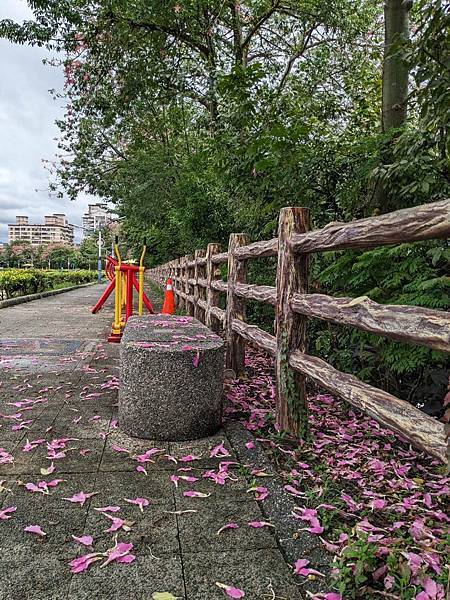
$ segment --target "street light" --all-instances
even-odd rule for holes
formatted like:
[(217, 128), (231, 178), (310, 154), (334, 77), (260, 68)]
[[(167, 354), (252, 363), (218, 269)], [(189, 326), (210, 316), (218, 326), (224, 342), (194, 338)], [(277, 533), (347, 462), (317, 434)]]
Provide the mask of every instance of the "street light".
[[(98, 239), (97, 243), (98, 249), (98, 260), (97, 264), (98, 272), (98, 283), (101, 283), (103, 274), (102, 265), (102, 261), (101, 250), (103, 243), (102, 238), (101, 227), (98, 227)], [(78, 225), (74, 225), (74, 227), (84, 230), (90, 231), (90, 229)], [(94, 232), (96, 228), (96, 215), (94, 215)], [(89, 261), (89, 271), (90, 269), (90, 259)]]

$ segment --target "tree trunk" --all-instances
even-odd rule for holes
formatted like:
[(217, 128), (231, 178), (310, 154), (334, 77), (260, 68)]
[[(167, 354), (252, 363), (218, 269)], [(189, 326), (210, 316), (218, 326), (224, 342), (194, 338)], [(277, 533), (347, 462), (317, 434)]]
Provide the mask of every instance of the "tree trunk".
[(391, 129), (401, 127), (407, 118), (408, 77), (408, 67), (399, 54), (398, 44), (409, 39), (409, 11), (413, 2), (406, 0), (385, 0), (384, 9), (385, 35), (383, 67), (382, 100), (382, 131), (386, 132)]
[[(386, 133), (392, 129), (399, 128), (405, 123), (407, 116), (408, 78), (408, 66), (402, 59), (399, 52), (399, 44), (409, 39), (409, 11), (412, 5), (412, 0), (385, 0), (384, 9), (384, 25), (385, 33), (382, 80), (382, 95), (381, 132)], [(388, 212), (394, 208), (391, 204), (384, 181), (380, 177), (376, 182), (373, 190), (372, 203), (375, 210), (383, 213)]]

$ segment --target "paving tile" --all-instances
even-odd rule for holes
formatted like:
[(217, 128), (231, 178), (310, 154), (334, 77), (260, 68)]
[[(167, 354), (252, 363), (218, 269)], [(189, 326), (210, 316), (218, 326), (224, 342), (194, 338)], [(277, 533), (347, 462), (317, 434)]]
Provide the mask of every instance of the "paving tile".
[[(113, 430), (111, 434), (107, 437), (105, 448), (99, 470), (102, 471), (135, 471), (139, 463), (132, 458), (153, 448), (157, 448), (163, 451), (156, 454), (152, 457), (152, 462), (142, 463), (149, 474), (158, 469), (164, 469), (171, 470), (175, 465), (164, 456), (168, 451), (169, 447), (167, 443), (148, 440), (142, 440), (130, 437), (118, 430)], [(128, 450), (128, 453), (114, 450), (114, 446)]]
[[(40, 514), (52, 509), (71, 510), (80, 511), (80, 504), (76, 503), (72, 503), (62, 498), (73, 496), (82, 491), (86, 493), (94, 492), (96, 475), (87, 473), (79, 474), (61, 474), (56, 472), (46, 478), (39, 474), (23, 474), (14, 480), (11, 492), (7, 498), (8, 503), (12, 504), (24, 510), (31, 511), (31, 514)], [(36, 484), (42, 480), (50, 481), (53, 479), (65, 479), (57, 486), (50, 489), (50, 494), (44, 494), (37, 492), (31, 492), (26, 489), (23, 484), (29, 482)], [(89, 504), (89, 499), (85, 502), (86, 511)], [(92, 500), (95, 501), (95, 495)]]
[[(265, 521), (256, 502), (235, 502), (222, 498), (220, 502), (199, 509), (194, 513), (186, 513), (178, 517), (182, 554), (203, 552), (207, 550), (216, 551), (223, 551), (252, 550), (264, 548), (278, 548), (273, 528), (269, 527), (257, 528), (250, 527), (247, 523), (255, 521)], [(226, 530), (217, 535), (218, 531), (227, 523), (236, 523), (240, 528)]]
[[(70, 600), (91, 600), (96, 599), (121, 600), (128, 598), (135, 600), (151, 600), (153, 592), (170, 592), (179, 600), (185, 600), (182, 567), (180, 558), (176, 556), (164, 557), (159, 559), (148, 556), (137, 556), (136, 560), (132, 565), (111, 564), (103, 570), (95, 563), (87, 573), (74, 576), (71, 583), (68, 596)], [(210, 600), (206, 595), (202, 600)]]
[(306, 597), (301, 590), (283, 559), (279, 551), (271, 549), (264, 550), (227, 552), (205, 552), (183, 556), (183, 562), (187, 596), (188, 600), (224, 600), (224, 592), (216, 586), (215, 581), (244, 590), (246, 600), (269, 600), (275, 598), (290, 600), (304, 600)]
[[(193, 468), (193, 470), (188, 472), (175, 470), (168, 475), (184, 476), (183, 475), (198, 477), (198, 481), (190, 483), (183, 480), (178, 480), (178, 487), (174, 489), (177, 508), (203, 507), (216, 504), (222, 500), (229, 500), (237, 502), (247, 502), (252, 500), (252, 495), (247, 492), (249, 485), (244, 477), (240, 477), (232, 473), (230, 478), (222, 485), (216, 483), (210, 479), (202, 477), (206, 470)], [(188, 497), (183, 494), (188, 491), (195, 491), (205, 494), (209, 497), (203, 498)], [(217, 467), (214, 471), (218, 471)]]
[(0, 600), (56, 600), (61, 600), (67, 598), (68, 590), (71, 579), (70, 571), (65, 561), (51, 554), (38, 554), (24, 557), (20, 552), (16, 555), (12, 550), (7, 558), (2, 559), (1, 564), (0, 591)]
[(154, 504), (159, 504), (173, 502), (173, 493), (172, 486), (169, 480), (165, 478), (161, 478), (157, 473), (151, 473), (147, 476), (134, 472), (123, 472), (107, 473), (99, 472), (96, 479), (95, 490), (99, 493), (95, 498), (95, 506), (102, 506), (111, 504), (122, 506), (123, 502), (123, 498), (147, 498)]
[[(81, 535), (84, 527), (87, 512), (82, 510), (77, 511), (57, 510), (50, 509), (36, 514), (32, 511), (18, 508), (11, 518), (1, 523), (0, 551), (0, 564), (13, 553), (16, 557), (39, 554), (43, 555), (52, 554), (62, 558), (68, 558), (76, 556), (80, 550), (72, 538), (72, 535)], [(38, 524), (47, 535), (42, 536), (24, 531), (25, 527)]]
[[(110, 514), (111, 516), (118, 517), (132, 524), (130, 531), (126, 532), (121, 529), (118, 533), (120, 541), (133, 543), (135, 553), (139, 555), (153, 555), (157, 557), (170, 554), (177, 554), (180, 550), (178, 537), (177, 518), (174, 512), (174, 504), (170, 501), (158, 504), (150, 504), (142, 514), (137, 506), (130, 505), (122, 500), (120, 504), (121, 508), (120, 512)], [(95, 540), (94, 551), (105, 551), (113, 545), (111, 541), (114, 534), (106, 532), (113, 522), (105, 515), (90, 509), (86, 522), (84, 534), (93, 536)]]

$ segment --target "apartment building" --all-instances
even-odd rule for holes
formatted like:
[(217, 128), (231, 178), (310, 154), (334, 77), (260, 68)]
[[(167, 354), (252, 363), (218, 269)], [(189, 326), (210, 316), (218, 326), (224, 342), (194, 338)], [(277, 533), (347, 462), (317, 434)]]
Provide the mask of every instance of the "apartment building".
[(8, 242), (21, 241), (28, 241), (34, 246), (50, 243), (60, 243), (74, 246), (74, 226), (69, 223), (65, 214), (55, 213), (56, 214), (44, 216), (44, 224), (35, 224), (29, 223), (29, 216), (16, 216), (16, 223), (8, 225)]
[(82, 222), (84, 233), (84, 235), (88, 235), (94, 231), (104, 228), (113, 221), (113, 216), (109, 209), (108, 205), (105, 203), (88, 204), (88, 212), (83, 215)]

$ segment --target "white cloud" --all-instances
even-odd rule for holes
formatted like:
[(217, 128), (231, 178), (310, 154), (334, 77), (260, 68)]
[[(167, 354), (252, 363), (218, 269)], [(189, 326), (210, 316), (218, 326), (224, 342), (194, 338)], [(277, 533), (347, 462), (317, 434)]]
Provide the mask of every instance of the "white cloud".
[[(52, 159), (57, 151), (57, 145), (53, 138), (57, 137), (59, 131), (53, 121), (62, 116), (63, 108), (61, 102), (54, 101), (48, 89), (63, 89), (63, 72), (56, 68), (42, 64), (42, 59), (49, 56), (47, 52), (40, 48), (12, 44), (5, 40), (0, 39), (0, 151), (0, 241), (7, 241), (7, 223), (14, 222), (16, 214), (28, 214), (33, 222), (43, 222), (44, 215), (59, 212), (65, 213), (73, 224), (81, 224), (81, 218), (86, 209), (88, 203), (96, 200), (82, 195), (74, 202), (49, 196), (47, 173), (42, 164), (41, 159)], [(33, 18), (32, 14), (26, 3), (20, 0), (0, 0), (0, 19), (9, 18), (18, 21)]]

